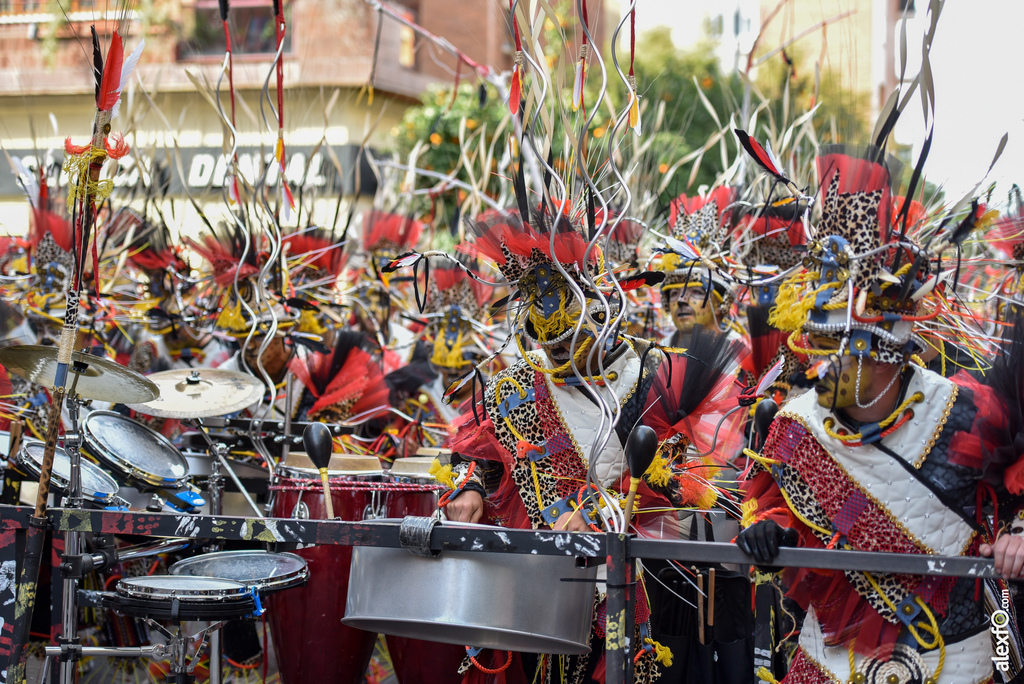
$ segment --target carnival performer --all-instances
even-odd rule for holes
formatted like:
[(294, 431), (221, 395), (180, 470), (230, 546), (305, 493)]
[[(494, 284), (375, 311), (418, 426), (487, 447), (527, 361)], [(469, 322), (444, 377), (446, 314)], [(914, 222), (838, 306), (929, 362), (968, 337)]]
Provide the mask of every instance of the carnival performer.
[[(667, 274), (661, 285), (661, 301), (663, 309), (673, 322), (674, 330), (665, 341), (668, 347), (686, 348), (696, 326), (728, 331), (734, 339), (742, 338), (742, 330), (732, 322), (730, 314), (734, 299), (730, 282), (708, 266), (708, 262), (728, 268), (723, 262), (731, 221), (730, 205), (734, 202), (737, 192), (735, 188), (720, 185), (706, 197), (682, 195), (671, 202), (669, 221), (672, 243), (659, 245), (662, 252), (656, 266)], [(668, 245), (683, 243), (691, 254), (682, 254)]]
[[(1014, 474), (1018, 450), (1000, 450), (1008, 428), (999, 394), (963, 375), (954, 382), (911, 362), (922, 343), (914, 327), (950, 316), (932, 259), (963, 240), (975, 216), (940, 233), (927, 250), (911, 242), (912, 231), (890, 231), (893, 179), (887, 158), (874, 146), (854, 152), (832, 145), (821, 150), (817, 161), (823, 200), (822, 214), (809, 243), (805, 270), (783, 282), (770, 323), (790, 333), (789, 347), (811, 357), (813, 390), (791, 400), (779, 411), (760, 455), (747, 452), (755, 461), (746, 476), (743, 529), (736, 542), (760, 564), (770, 565), (780, 545), (951, 556), (994, 555), (997, 573), (1010, 578), (1020, 577), (1024, 566), (1024, 523), (1012, 516), (1021, 487)], [(789, 594), (806, 612), (795, 658), (783, 683), (866, 682), (974, 683), (992, 681), (994, 652), (988, 611), (995, 609), (999, 591), (993, 582), (964, 578), (790, 568), (782, 575)], [(1011, 524), (1007, 532), (995, 535), (987, 520), (997, 502), (998, 524)], [(1006, 669), (1019, 666), (1015, 649)]]
[(456, 266), (443, 259), (434, 258), (424, 273), (425, 305), (421, 315), (426, 320), (420, 338), (430, 358), (416, 359), (387, 375), (385, 379), (391, 391), (391, 404), (412, 420), (401, 425), (397, 435), (398, 456), (413, 455), (418, 446), (433, 447), (446, 446), (449, 426), (459, 415), (464, 402), (473, 394), (474, 383), (467, 383), (446, 398), (444, 393), (472, 368), (481, 363), (490, 353), (485, 349), (487, 331), (481, 322), (489, 292), (487, 287), (469, 275), (476, 272), (470, 265)]
[(417, 342), (417, 334), (399, 320), (397, 315), (404, 307), (400, 291), (393, 275), (382, 270), (394, 256), (414, 249), (423, 230), (423, 224), (410, 216), (376, 209), (372, 209), (364, 213), (362, 226), (363, 234), (362, 251), (369, 264), (361, 272), (350, 300), (354, 309), (353, 323), (378, 342), (385, 373), (390, 373), (408, 364), (424, 350)]
[[(727, 409), (736, 406), (737, 389), (732, 373), (741, 349), (703, 330), (693, 359), (654, 350), (647, 342), (624, 337), (606, 329), (621, 304), (612, 289), (600, 287), (612, 305), (599, 302), (594, 283), (606, 276), (599, 249), (590, 249), (578, 229), (583, 221), (543, 204), (525, 222), (518, 211), (489, 212), (467, 226), (475, 240), (462, 249), (494, 262), (518, 295), (519, 309), (510, 315), (523, 358), (491, 377), (481, 399), (456, 422), (451, 467), (437, 476), (452, 487), (445, 510), (452, 520), (474, 522), (485, 519), (513, 527), (579, 531), (605, 529), (598, 509), (618, 500), (630, 483), (623, 448), (631, 429), (640, 422), (653, 426), (662, 444), (641, 485), (633, 527), (647, 536), (679, 537), (677, 516), (660, 512), (675, 507), (713, 505), (717, 491), (709, 484), (721, 462), (712, 453), (730, 453), (740, 438), (734, 423), (723, 424), (716, 444), (713, 435)], [(590, 657), (538, 656), (536, 668), (526, 665), (527, 681), (538, 672), (543, 681), (586, 682), (603, 681), (603, 610), (599, 607), (593, 628)], [(657, 662), (668, 662), (668, 653), (650, 635), (645, 594), (638, 591), (636, 681), (649, 682), (659, 677)], [(642, 273), (620, 281), (625, 290), (658, 281), (658, 274)], [(599, 449), (591, 448), (603, 429), (608, 438)], [(619, 414), (613, 426), (600, 406)], [(574, 332), (585, 309), (588, 315), (578, 335)], [(526, 351), (521, 338), (539, 347), (539, 351)]]

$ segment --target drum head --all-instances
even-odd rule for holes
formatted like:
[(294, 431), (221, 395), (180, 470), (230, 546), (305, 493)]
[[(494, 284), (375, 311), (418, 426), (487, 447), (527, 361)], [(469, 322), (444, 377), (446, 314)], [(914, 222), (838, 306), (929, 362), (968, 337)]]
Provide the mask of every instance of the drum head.
[(390, 472), (391, 478), (416, 480), (418, 482), (437, 482), (430, 474), (430, 470), (435, 460), (435, 457), (429, 456), (411, 456), (413, 457), (396, 458), (393, 463)]
[[(328, 466), (328, 477), (381, 477), (383, 473), (383, 468), (379, 459), (374, 456), (363, 456), (347, 454), (332, 454)], [(319, 471), (305, 452), (289, 452), (279, 467), (281, 474), (288, 477), (307, 478), (319, 480)]]
[(259, 593), (267, 593), (297, 586), (304, 583), (309, 576), (306, 561), (297, 555), (289, 553), (278, 553), (254, 550), (209, 553), (196, 556), (176, 562), (169, 569), (171, 575), (216, 578), (231, 580), (256, 589)]
[[(99, 467), (85, 459), (80, 459), (83, 495), (100, 502), (108, 502), (113, 500), (119, 489), (119, 484)], [(45, 446), (43, 442), (32, 440), (23, 444), (19, 461), (35, 476), (41, 472)], [(70, 458), (62, 448), (56, 448), (54, 454), (52, 478), (55, 487), (65, 491), (69, 488), (71, 468)]]
[(83, 422), (85, 441), (93, 455), (126, 477), (133, 477), (153, 486), (181, 486), (189, 475), (187, 461), (167, 439), (147, 426), (113, 412), (99, 411), (90, 414)]
[(221, 599), (248, 595), (248, 590), (245, 585), (231, 580), (203, 577), (179, 576), (142, 576), (122, 579), (118, 582), (117, 593), (123, 596), (156, 599), (207, 602), (212, 598)]
[(254, 596), (245, 585), (228, 580), (200, 577), (174, 576), (144, 576), (119, 580), (111, 607), (125, 615), (177, 622), (193, 620), (217, 621), (223, 619), (237, 619), (252, 615), (257, 607)]

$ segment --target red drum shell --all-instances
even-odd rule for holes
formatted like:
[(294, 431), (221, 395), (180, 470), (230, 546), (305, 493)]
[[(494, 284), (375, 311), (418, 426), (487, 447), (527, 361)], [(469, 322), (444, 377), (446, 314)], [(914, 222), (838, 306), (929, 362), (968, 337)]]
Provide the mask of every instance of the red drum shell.
[[(283, 684), (305, 684), (309, 682), (328, 684), (362, 684), (373, 650), (377, 634), (345, 626), (341, 623), (347, 599), (352, 546), (324, 545), (303, 548), (293, 551), (308, 562), (309, 580), (305, 586), (268, 596), (268, 616)], [(283, 478), (274, 487), (273, 517), (290, 518), (299, 502), (304, 504), (310, 519), (326, 519), (326, 506), (320, 480)], [(336, 517), (348, 521), (361, 521), (375, 489), (372, 483), (346, 478), (330, 478), (333, 509)]]
[[(386, 635), (386, 641), (396, 677), (401, 684), (446, 684), (459, 680), (458, 669), (466, 654), (464, 647), (391, 635)], [(431, 478), (402, 478), (407, 488), (388, 491), (385, 506), (386, 518), (402, 518), (406, 516), (431, 516), (437, 511), (437, 501), (443, 489)]]

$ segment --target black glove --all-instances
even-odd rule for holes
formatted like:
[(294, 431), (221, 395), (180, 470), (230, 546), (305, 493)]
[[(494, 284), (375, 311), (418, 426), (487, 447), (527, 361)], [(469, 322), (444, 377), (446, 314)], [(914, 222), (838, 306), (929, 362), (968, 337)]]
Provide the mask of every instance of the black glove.
[(777, 556), (780, 546), (792, 547), (798, 545), (798, 534), (795, 529), (782, 527), (772, 519), (765, 519), (741, 531), (737, 537), (737, 543), (744, 552), (753, 557), (757, 565), (767, 565)]

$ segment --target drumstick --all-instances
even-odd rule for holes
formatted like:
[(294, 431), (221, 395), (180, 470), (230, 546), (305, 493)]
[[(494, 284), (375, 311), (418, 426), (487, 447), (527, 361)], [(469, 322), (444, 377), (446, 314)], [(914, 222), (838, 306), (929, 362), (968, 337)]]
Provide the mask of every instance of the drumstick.
[(699, 643), (703, 645), (705, 642), (705, 634), (704, 630), (705, 624), (704, 618), (703, 579), (703, 574), (698, 571), (697, 580), (697, 595), (698, 631), (698, 637)]
[(708, 633), (709, 641), (713, 641), (714, 637), (714, 623), (715, 611), (714, 607), (715, 593), (715, 568), (711, 567), (709, 570), (708, 595), (707, 623), (709, 628)]
[(324, 494), (327, 518), (329, 520), (334, 518), (333, 504), (330, 489), (328, 478), (328, 468), (320, 468), (319, 471)]
[(328, 478), (328, 468), (333, 447), (333, 441), (329, 428), (322, 423), (309, 423), (303, 433), (303, 444), (310, 459), (319, 471), (323, 488), (327, 519), (334, 519), (334, 514)]
[(634, 499), (643, 475), (650, 466), (658, 447), (658, 439), (654, 430), (648, 426), (640, 424), (634, 427), (628, 436), (624, 451), (630, 472), (630, 486), (624, 506), (625, 520), (627, 533), (633, 512)]

